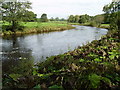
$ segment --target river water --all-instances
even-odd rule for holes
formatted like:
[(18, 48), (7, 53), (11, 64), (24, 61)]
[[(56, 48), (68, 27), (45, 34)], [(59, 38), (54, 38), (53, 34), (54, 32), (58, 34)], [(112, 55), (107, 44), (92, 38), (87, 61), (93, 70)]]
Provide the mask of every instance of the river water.
[(3, 70), (6, 67), (10, 66), (14, 66), (20, 59), (32, 59), (35, 63), (38, 62), (44, 61), (46, 57), (52, 56), (55, 55), (62, 54), (69, 51), (73, 50), (79, 46), (85, 45), (85, 44), (94, 40), (98, 40), (102, 37), (100, 36), (107, 34), (107, 29), (98, 28), (86, 26), (82, 26), (74, 25), (75, 29), (67, 30), (58, 32), (54, 32), (39, 34), (27, 35), (20, 37), (15, 37), (7, 39), (0, 38), (2, 41), (0, 44), (1, 48), (2, 46), (2, 51), (0, 53), (2, 60), (3, 66)]

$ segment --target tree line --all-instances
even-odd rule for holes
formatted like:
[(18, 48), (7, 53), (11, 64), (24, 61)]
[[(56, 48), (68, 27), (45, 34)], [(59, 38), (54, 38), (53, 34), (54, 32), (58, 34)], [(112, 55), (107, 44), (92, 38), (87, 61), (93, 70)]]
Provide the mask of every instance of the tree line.
[(66, 19), (57, 17), (56, 18), (50, 17), (52, 18), (48, 19), (47, 14), (43, 13), (39, 19), (38, 17), (38, 21), (42, 22), (55, 21), (66, 21)]
[(84, 15), (77, 15), (73, 16), (75, 15), (70, 15), (67, 21), (70, 23), (78, 23), (82, 24), (87, 23), (93, 23), (93, 22), (99, 25), (102, 23), (106, 23), (106, 21), (104, 19), (104, 14), (102, 14), (94, 16), (90, 16), (86, 14)]
[(106, 21), (110, 23), (110, 28), (113, 29), (120, 30), (120, 1), (118, 0), (119, 1), (115, 1), (111, 3), (106, 5), (103, 7), (103, 11), (105, 12), (105, 17)]
[(119, 0), (117, 1), (111, 2), (111, 3), (104, 6), (103, 9), (103, 11), (106, 13), (94, 16), (90, 16), (86, 14), (84, 15), (71, 15), (69, 16), (67, 21), (70, 23), (78, 23), (83, 24), (88, 23), (92, 26), (100, 26), (102, 24), (110, 24), (110, 29), (113, 29), (120, 30), (120, 1)]
[(76, 16), (72, 15), (69, 16), (67, 21), (71, 23), (85, 23), (90, 21), (93, 17), (86, 14), (84, 15), (74, 15)]

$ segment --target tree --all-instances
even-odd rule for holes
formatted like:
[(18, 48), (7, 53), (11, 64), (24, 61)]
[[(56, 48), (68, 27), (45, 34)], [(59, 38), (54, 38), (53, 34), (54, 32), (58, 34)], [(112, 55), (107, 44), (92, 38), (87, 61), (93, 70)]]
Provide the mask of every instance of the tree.
[(70, 15), (67, 21), (73, 23), (74, 23), (74, 19), (75, 19), (73, 15)]
[(66, 19), (62, 18), (61, 17), (60, 21), (66, 21)]
[(92, 18), (92, 17), (86, 14), (84, 15), (80, 15), (79, 19), (79, 23), (85, 23), (89, 22)]
[(44, 14), (41, 15), (40, 21), (43, 22), (48, 22), (47, 16), (48, 15), (44, 13)]
[(74, 15), (76, 16), (70, 15), (67, 21), (73, 23), (85, 23), (90, 21), (93, 20), (93, 17), (86, 14), (84, 15)]
[(59, 21), (60, 20), (58, 16), (57, 18), (56, 16), (55, 21)]
[(103, 9), (103, 10), (106, 14), (106, 17), (104, 18), (109, 18), (110, 23), (110, 27), (111, 29), (115, 29), (120, 30), (120, 1), (118, 1), (120, 0), (116, 1), (104, 6)]
[(86, 14), (84, 15), (87, 23), (88, 22), (90, 21), (90, 16)]
[(30, 11), (26, 11), (24, 15), (24, 17), (23, 21), (28, 22), (32, 22), (37, 21), (36, 15), (37, 17), (37, 15), (33, 13), (35, 12)]
[(31, 6), (31, 3), (27, 1), (25, 2), (21, 2), (17, 1), (13, 2), (4, 2), (6, 1), (2, 2), (2, 3), (1, 7), (2, 11), (3, 22), (4, 20), (9, 22), (10, 24), (11, 22), (11, 31), (15, 32), (16, 28), (17, 30), (19, 26), (19, 22), (23, 20), (23, 16), (25, 15), (26, 10), (31, 8), (30, 4)]
[(53, 17), (52, 16), (49, 20), (51, 21), (55, 21)]
[(79, 23), (85, 23), (86, 21), (85, 15), (82, 15), (78, 18), (80, 18), (79, 21)]
[(94, 22), (95, 22), (97, 26), (98, 24), (98, 28), (101, 24), (102, 23), (104, 23), (104, 16), (102, 15), (96, 15), (94, 18)]
[(74, 19), (75, 17), (75, 21), (73, 22), (78, 23), (79, 21), (79, 15), (75, 15)]

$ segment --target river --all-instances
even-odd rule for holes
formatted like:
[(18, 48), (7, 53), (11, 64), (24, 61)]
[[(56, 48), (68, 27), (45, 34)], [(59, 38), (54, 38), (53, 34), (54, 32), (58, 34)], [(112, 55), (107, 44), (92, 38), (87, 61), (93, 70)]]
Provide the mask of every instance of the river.
[(74, 29), (57, 32), (53, 32), (40, 34), (27, 35), (19, 37), (15, 37), (7, 39), (0, 38), (2, 41), (0, 44), (1, 48), (2, 46), (2, 52), (1, 50), (0, 55), (2, 55), (3, 70), (7, 70), (12, 66), (14, 67), (19, 60), (24, 59), (29, 59), (34, 61), (34, 63), (40, 62), (45, 60), (45, 58), (51, 56), (65, 53), (66, 52), (73, 50), (79, 46), (85, 45), (86, 44), (94, 40), (98, 40), (102, 37), (100, 36), (107, 34), (107, 29), (98, 28), (94, 27), (84, 26), (72, 25), (77, 28)]

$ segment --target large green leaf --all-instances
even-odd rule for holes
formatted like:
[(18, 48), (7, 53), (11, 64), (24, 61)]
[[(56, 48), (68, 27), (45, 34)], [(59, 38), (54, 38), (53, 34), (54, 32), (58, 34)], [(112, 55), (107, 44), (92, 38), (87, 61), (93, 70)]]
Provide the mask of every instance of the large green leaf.
[(62, 86), (54, 85), (52, 86), (50, 86), (49, 89), (53, 89), (58, 90), (56, 89), (63, 90), (63, 87)]
[(39, 90), (41, 90), (41, 86), (39, 85), (37, 85), (33, 88), (39, 88)]
[(98, 87), (100, 83), (101, 77), (96, 74), (90, 74), (89, 77), (90, 82), (90, 86), (93, 88), (97, 88)]

